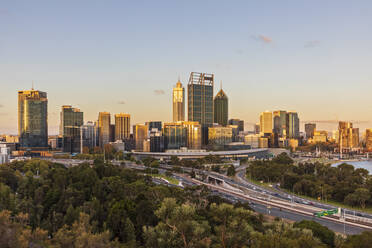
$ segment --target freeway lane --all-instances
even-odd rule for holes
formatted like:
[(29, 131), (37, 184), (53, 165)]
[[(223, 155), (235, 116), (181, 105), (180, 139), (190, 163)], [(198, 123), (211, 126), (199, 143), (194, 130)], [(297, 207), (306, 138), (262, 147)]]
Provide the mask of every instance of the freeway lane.
[[(249, 202), (251, 207), (258, 212), (271, 215), (271, 216), (283, 218), (295, 221), (306, 220), (313, 220), (325, 226), (326, 226), (332, 230), (340, 233), (344, 233), (344, 227), (346, 234), (356, 234), (366, 230), (366, 229), (353, 225), (346, 224), (334, 221), (329, 219), (323, 218), (317, 218), (303, 214), (300, 212), (296, 212), (296, 208), (292, 211), (289, 209), (285, 210), (283, 207), (281, 211), (278, 207), (271, 207), (271, 209), (268, 209), (265, 202), (262, 202), (262, 200), (250, 198)], [(223, 175), (218, 174), (221, 178), (227, 181), (226, 178), (227, 178), (229, 183), (250, 188), (256, 189), (259, 193), (269, 194), (272, 193), (266, 190), (268, 189), (259, 189), (261, 188), (256, 186), (250, 185), (246, 185), (250, 182), (238, 182), (229, 178)], [(238, 200), (243, 202), (247, 202), (248, 197), (242, 197), (238, 196), (235, 192), (229, 192), (225, 189), (217, 189), (221, 195), (225, 198), (234, 201)], [(196, 183), (190, 178), (186, 177), (183, 175), (177, 175), (177, 179), (181, 180), (184, 184), (194, 185)], [(127, 163), (123, 166), (130, 168), (137, 169), (145, 169), (144, 165), (137, 165), (133, 163)], [(199, 171), (216, 177), (215, 173), (211, 173), (203, 171)], [(122, 164), (118, 161), (111, 161), (118, 166)], [(191, 168), (182, 168), (186, 171), (191, 171)], [(159, 169), (160, 174), (166, 171), (163, 169)], [(212, 188), (216, 191), (216, 188), (214, 187)], [(173, 166), (166, 166), (171, 168)], [(255, 203), (251, 204), (253, 200)]]
[(339, 233), (351, 235), (352, 234), (358, 234), (366, 230), (362, 228), (346, 225), (325, 220), (321, 218), (317, 218), (304, 215), (283, 210), (280, 211), (278, 208), (272, 208), (268, 209), (266, 206), (259, 204), (253, 204), (255, 205), (250, 205), (255, 211), (264, 214), (268, 214), (272, 216), (290, 220), (295, 221), (308, 220), (312, 220), (317, 222), (324, 226), (325, 226), (334, 231)]

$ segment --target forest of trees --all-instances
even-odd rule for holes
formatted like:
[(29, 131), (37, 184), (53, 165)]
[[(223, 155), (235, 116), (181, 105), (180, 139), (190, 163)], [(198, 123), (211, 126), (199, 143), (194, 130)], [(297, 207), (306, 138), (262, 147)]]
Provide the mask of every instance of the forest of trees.
[(372, 176), (368, 174), (368, 170), (360, 168), (356, 169), (351, 165), (344, 163), (334, 168), (330, 164), (314, 163), (301, 163), (294, 165), (293, 160), (284, 153), (269, 161), (253, 161), (247, 169), (247, 176), (260, 181), (275, 183), (280, 183), (281, 187), (299, 194), (317, 198), (319, 197), (324, 200), (332, 200), (352, 206), (357, 206), (363, 208), (372, 206)]
[(302, 222), (291, 224), (280, 220), (270, 221), (263, 216), (253, 212), (247, 204), (237, 203), (233, 205), (219, 197), (211, 195), (205, 187), (182, 188), (157, 185), (153, 183), (150, 177), (142, 175), (142, 172), (127, 169), (109, 164), (105, 164), (100, 160), (96, 160), (93, 166), (87, 164), (66, 168), (62, 165), (39, 160), (31, 160), (26, 162), (15, 162), (0, 166), (0, 247), (48, 247), (52, 248), (83, 247), (147, 247), (151, 248), (182, 247), (209, 247), (214, 248), (229, 247), (367, 247), (372, 241), (371, 233), (352, 236), (345, 239), (326, 228), (314, 222)]

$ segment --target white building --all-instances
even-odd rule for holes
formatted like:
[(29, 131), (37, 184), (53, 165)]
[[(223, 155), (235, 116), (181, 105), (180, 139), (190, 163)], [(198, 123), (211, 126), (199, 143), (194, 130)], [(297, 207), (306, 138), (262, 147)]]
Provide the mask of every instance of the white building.
[(10, 148), (5, 145), (7, 144), (0, 144), (0, 164), (8, 163), (9, 161), (10, 152)]

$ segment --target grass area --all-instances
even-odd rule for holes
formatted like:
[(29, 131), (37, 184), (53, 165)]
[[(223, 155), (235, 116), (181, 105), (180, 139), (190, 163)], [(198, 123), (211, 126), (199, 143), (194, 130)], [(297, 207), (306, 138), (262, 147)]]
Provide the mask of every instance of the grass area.
[(179, 183), (179, 180), (176, 179), (171, 177), (166, 176), (162, 174), (153, 174), (150, 176), (157, 178), (161, 178), (166, 180), (170, 182), (169, 183), (176, 185), (180, 184)]
[[(283, 188), (279, 188), (283, 191), (289, 194), (292, 194), (302, 198), (307, 199), (311, 201), (318, 202), (325, 204), (333, 205), (342, 208), (346, 208), (352, 210), (369, 213), (372, 214), (372, 208), (367, 208), (363, 209), (359, 207), (354, 207), (338, 202), (330, 200), (324, 201), (326, 200), (319, 200), (315, 198), (308, 196), (295, 193)], [(250, 179), (249, 176), (246, 176), (247, 180), (248, 180), (253, 183), (258, 185), (272, 190), (277, 191), (276, 189), (269, 186), (271, 184), (269, 183), (262, 183), (253, 179)]]

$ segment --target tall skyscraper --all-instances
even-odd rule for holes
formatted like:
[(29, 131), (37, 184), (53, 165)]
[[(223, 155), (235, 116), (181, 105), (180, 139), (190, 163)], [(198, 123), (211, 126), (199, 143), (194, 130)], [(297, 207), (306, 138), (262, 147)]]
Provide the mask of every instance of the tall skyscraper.
[(287, 126), (286, 120), (287, 112), (285, 111), (279, 110), (273, 112), (273, 123), (274, 121), (273, 128), (274, 134), (276, 134), (281, 138), (286, 138), (286, 131), (287, 129), (286, 124)]
[(109, 112), (100, 112), (99, 115), (98, 119), (99, 135), (99, 145), (102, 149), (104, 146), (104, 145), (109, 143), (110, 142), (110, 138), (111, 120), (111, 116)]
[(90, 121), (89, 121), (84, 125), (82, 126), (83, 134), (83, 147), (87, 147), (90, 149), (94, 148), (94, 147), (98, 146), (99, 143), (97, 142), (98, 136), (98, 128), (94, 122)]
[(372, 129), (366, 129), (365, 138), (366, 145), (366, 149), (369, 153), (370, 152), (372, 151)]
[(299, 127), (300, 126), (299, 121), (298, 113), (297, 112), (289, 111), (291, 112), (287, 112), (287, 138), (292, 139), (296, 139), (300, 138), (300, 134)]
[(307, 123), (305, 124), (305, 128), (306, 138), (308, 139), (313, 138), (315, 130), (316, 130), (316, 124), (314, 123)]
[(135, 149), (138, 151), (143, 151), (144, 149), (144, 141), (147, 140), (148, 136), (148, 129), (146, 125), (141, 124), (137, 124), (133, 126), (133, 133), (135, 141)]
[(263, 134), (271, 134), (273, 129), (273, 121), (272, 112), (271, 112), (265, 111), (267, 112), (262, 112), (260, 115), (260, 133)]
[(126, 140), (130, 138), (130, 115), (128, 114), (121, 113), (115, 115), (115, 140)]
[(228, 123), (228, 98), (224, 91), (222, 90), (222, 86), (221, 89), (214, 98), (214, 123), (218, 123), (219, 125), (226, 126)]
[(338, 143), (340, 144), (340, 148), (342, 149), (346, 149), (355, 148), (359, 147), (359, 128), (353, 128), (353, 124), (350, 122), (344, 122), (340, 121), (339, 124), (339, 139)]
[(186, 120), (185, 119), (185, 90), (180, 81), (179, 79), (176, 85), (173, 89), (173, 122), (182, 121)]
[(81, 138), (82, 134), (81, 127), (84, 123), (83, 118), (83, 113), (78, 108), (74, 108), (69, 105), (63, 105), (60, 114), (60, 136), (62, 137), (63, 151), (65, 152), (76, 153), (81, 152)]
[(202, 145), (206, 145), (208, 142), (208, 129), (213, 123), (214, 116), (213, 111), (214, 106), (213, 103), (213, 96), (214, 78), (214, 74), (191, 72), (188, 85), (188, 121), (196, 121), (200, 123), (202, 127)]
[(48, 113), (48, 104), (47, 93), (31, 89), (27, 91), (18, 91), (18, 131), (20, 142), (21, 149), (44, 149), (48, 148), (48, 123), (47, 119)]

